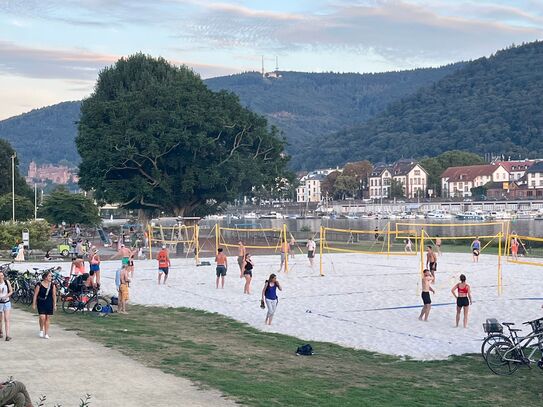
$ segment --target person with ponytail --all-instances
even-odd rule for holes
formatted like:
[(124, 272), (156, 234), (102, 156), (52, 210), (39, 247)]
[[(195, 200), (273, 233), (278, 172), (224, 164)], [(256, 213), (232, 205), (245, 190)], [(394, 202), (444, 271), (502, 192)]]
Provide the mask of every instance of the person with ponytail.
[(267, 309), (267, 313), (265, 321), (265, 324), (271, 325), (273, 317), (275, 313), (277, 306), (278, 302), (277, 289), (282, 291), (282, 287), (279, 283), (275, 274), (271, 274), (268, 280), (266, 280), (262, 293), (261, 307), (264, 303)]

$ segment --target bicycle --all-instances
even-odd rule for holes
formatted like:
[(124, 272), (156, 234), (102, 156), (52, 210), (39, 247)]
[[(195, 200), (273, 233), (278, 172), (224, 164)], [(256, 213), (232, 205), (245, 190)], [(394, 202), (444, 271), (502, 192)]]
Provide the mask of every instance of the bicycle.
[[(516, 324), (509, 322), (503, 322), (501, 325), (496, 319), (492, 318), (486, 320), (486, 323), (483, 323), (483, 329), (487, 336), (485, 337), (481, 346), (481, 353), (482, 357), (486, 360), (486, 354), (489, 348), (494, 344), (498, 342), (503, 342), (512, 341), (511, 338), (513, 334), (511, 330), (511, 326)], [(503, 326), (506, 326), (509, 330), (509, 337), (503, 333)]]
[[(511, 375), (523, 365), (530, 366), (534, 362), (543, 371), (543, 317), (535, 320), (524, 322), (523, 325), (530, 325), (532, 332), (525, 337), (519, 337), (518, 332), (522, 330), (508, 327), (511, 333), (511, 337), (505, 340), (496, 342), (487, 350), (485, 359), (488, 367), (494, 373), (498, 375)], [(515, 325), (512, 323), (506, 323), (509, 325)]]
[[(89, 290), (83, 290), (79, 292), (75, 292), (71, 291), (66, 294), (65, 295), (62, 301), (62, 309), (65, 313), (72, 314), (78, 311), (87, 312), (101, 312), (104, 307), (110, 305), (109, 300), (104, 297), (100, 296), (98, 290), (94, 289)], [(92, 295), (88, 295), (92, 293)]]

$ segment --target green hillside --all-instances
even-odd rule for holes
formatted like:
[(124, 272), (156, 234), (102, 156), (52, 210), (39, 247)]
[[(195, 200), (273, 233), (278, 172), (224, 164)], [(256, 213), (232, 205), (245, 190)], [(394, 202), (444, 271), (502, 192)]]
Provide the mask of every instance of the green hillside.
[(543, 60), (543, 42), (536, 42), (500, 51), (489, 58), (482, 58), (472, 62), (431, 86), (420, 90), (413, 95), (390, 105), (383, 113), (355, 128), (340, 132), (332, 137), (322, 137), (315, 148), (310, 151), (304, 163), (308, 167), (337, 164), (364, 159), (376, 161), (390, 161), (403, 157), (435, 156), (447, 150), (463, 150), (480, 154), (491, 153), (514, 157), (543, 157)]
[[(212, 90), (225, 89), (236, 93), (244, 104), (256, 112), (263, 114), (283, 131), (289, 143), (287, 151), (294, 156), (293, 166), (299, 169), (308, 145), (314, 144), (319, 136), (358, 124), (384, 110), (389, 103), (414, 92), (423, 86), (428, 86), (459, 68), (461, 63), (440, 68), (419, 69), (408, 71), (373, 74), (350, 74), (283, 72), (281, 79), (263, 79), (259, 73), (247, 73), (210, 79), (205, 81)], [(76, 127), (75, 123), (79, 117), (80, 102), (66, 102), (32, 111), (0, 122), (0, 138), (7, 139), (18, 152), (23, 173), (32, 159), (40, 163), (56, 163), (64, 159), (72, 164), (78, 163), (79, 159), (75, 146)]]

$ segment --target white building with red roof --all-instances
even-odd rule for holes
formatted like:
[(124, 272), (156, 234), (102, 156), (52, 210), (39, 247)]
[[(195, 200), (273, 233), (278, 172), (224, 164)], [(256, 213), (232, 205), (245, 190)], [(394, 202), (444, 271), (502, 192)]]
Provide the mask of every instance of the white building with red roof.
[(490, 182), (501, 183), (510, 181), (510, 174), (504, 166), (498, 163), (491, 164), (454, 167), (450, 167), (441, 175), (442, 187), (442, 195), (445, 197), (470, 197), (472, 188), (483, 186)]

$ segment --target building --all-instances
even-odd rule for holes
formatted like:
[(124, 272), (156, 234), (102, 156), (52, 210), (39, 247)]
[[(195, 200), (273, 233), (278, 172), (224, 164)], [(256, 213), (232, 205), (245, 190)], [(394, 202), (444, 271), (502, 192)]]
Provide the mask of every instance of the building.
[(400, 182), (403, 186), (404, 196), (410, 199), (426, 195), (428, 174), (424, 168), (417, 162), (413, 160), (400, 160), (390, 166), (382, 163), (375, 165), (369, 177), (368, 183), (369, 193), (369, 198), (374, 199), (389, 198), (392, 180)]
[(537, 161), (534, 160), (521, 160), (517, 161), (497, 161), (493, 164), (500, 165), (505, 168), (510, 175), (509, 181), (517, 181), (523, 177), (528, 169)]
[(491, 164), (456, 167), (450, 167), (441, 175), (442, 189), (442, 196), (454, 198), (463, 198), (472, 196), (471, 189), (491, 183), (508, 183), (510, 179), (510, 173), (500, 164), (495, 163)]
[(48, 181), (50, 181), (55, 184), (65, 185), (72, 182), (77, 184), (78, 178), (72, 169), (65, 166), (55, 166), (50, 164), (39, 166), (33, 161), (32, 161), (29, 166), (28, 174), (26, 178), (27, 183), (31, 184), (38, 183), (42, 183)]
[(335, 171), (341, 172), (343, 170), (337, 169), (324, 169), (316, 170), (302, 176), (299, 179), (300, 186), (296, 189), (296, 202), (319, 202), (322, 200), (321, 185), (322, 181), (331, 173)]

